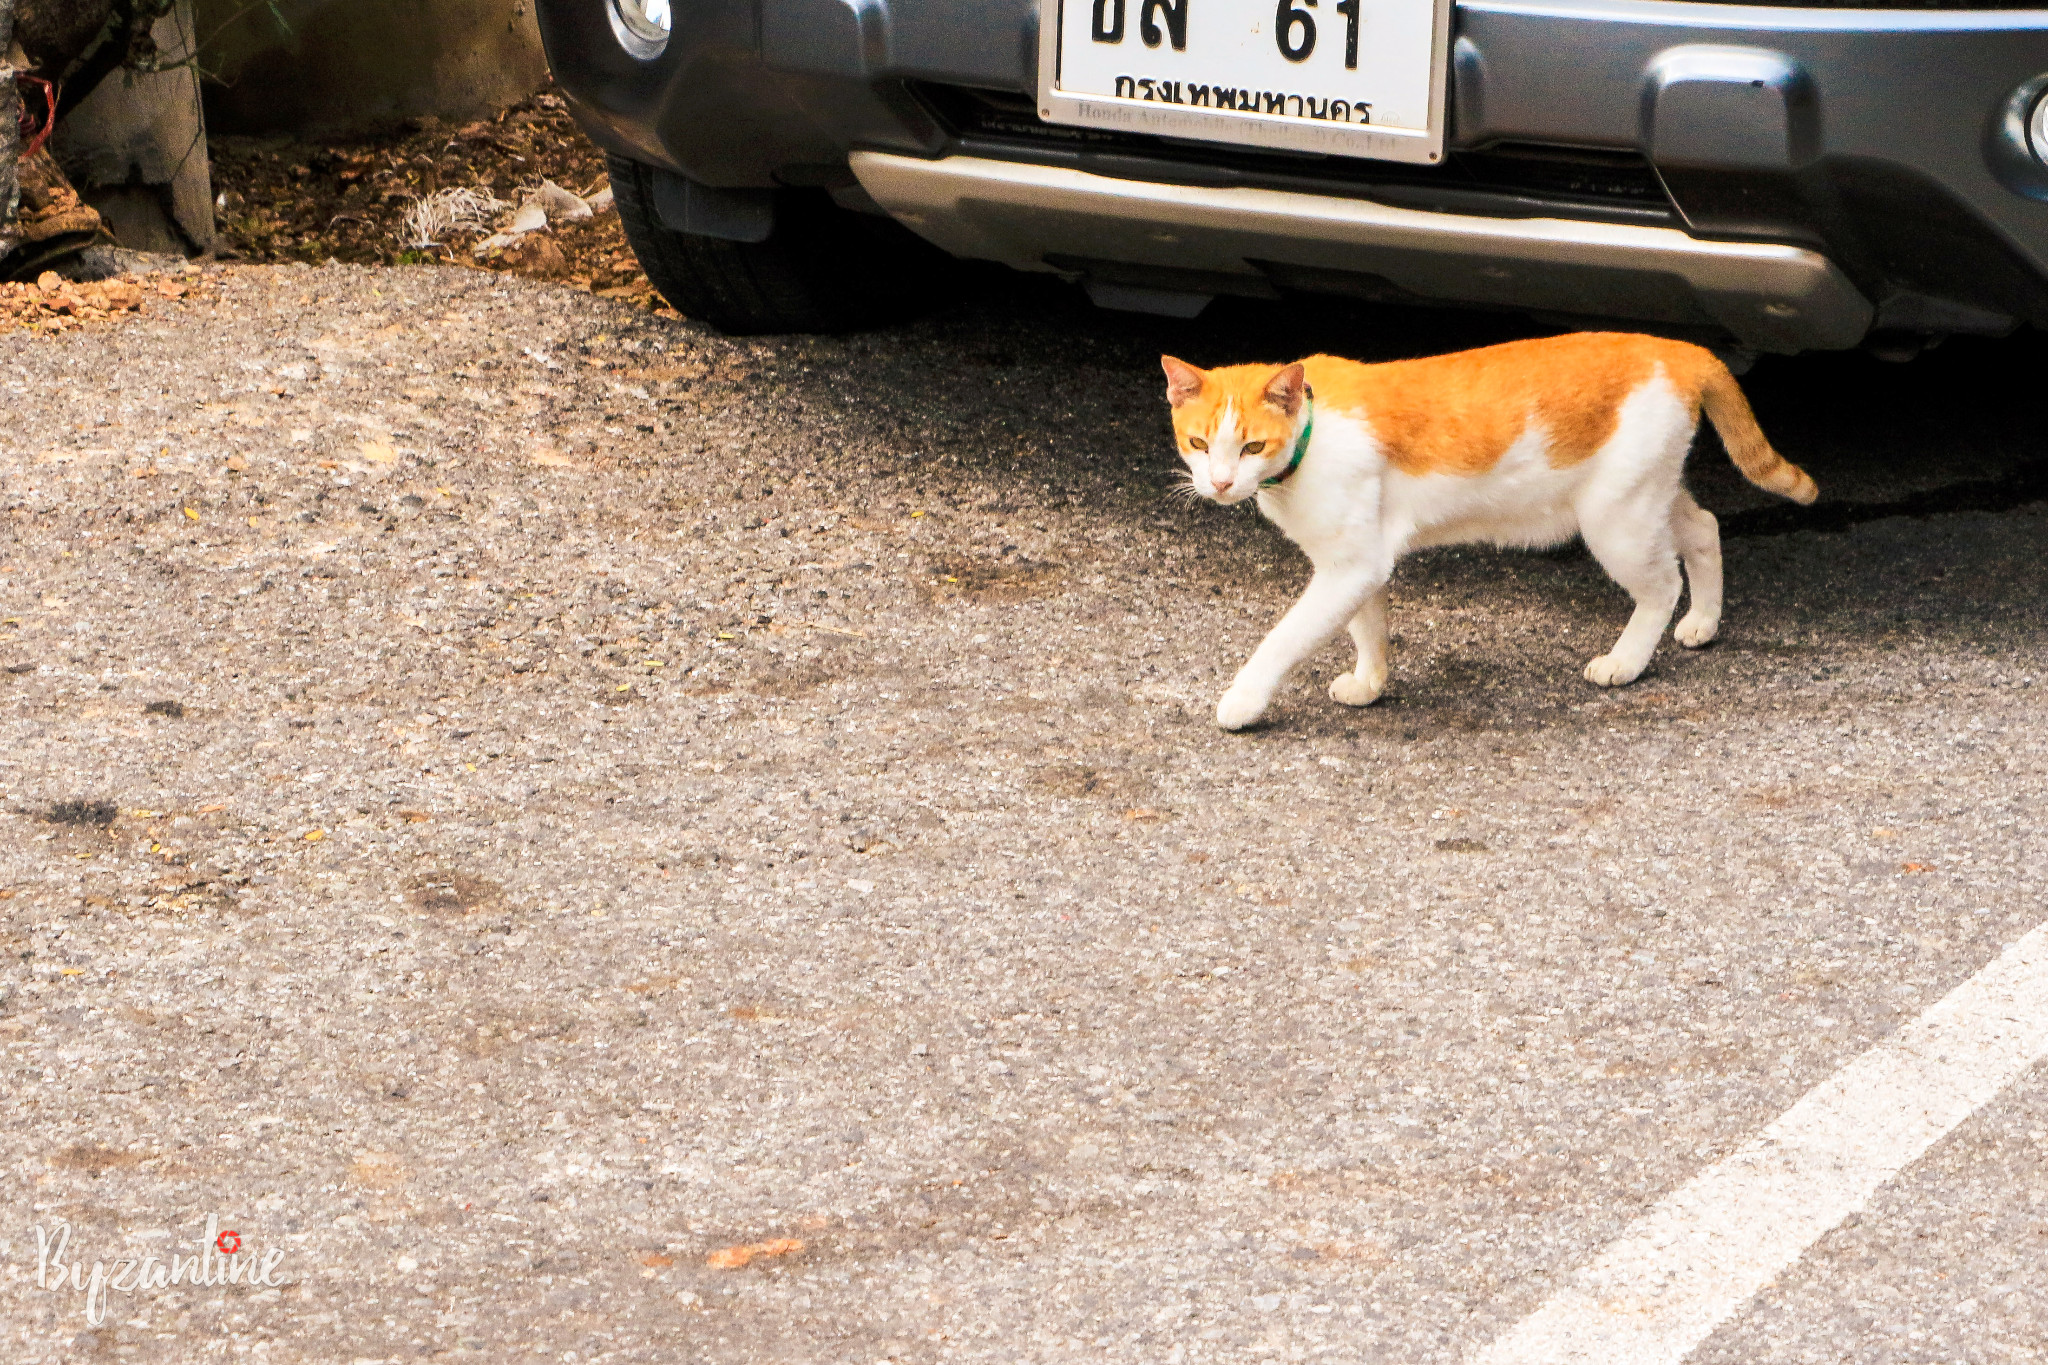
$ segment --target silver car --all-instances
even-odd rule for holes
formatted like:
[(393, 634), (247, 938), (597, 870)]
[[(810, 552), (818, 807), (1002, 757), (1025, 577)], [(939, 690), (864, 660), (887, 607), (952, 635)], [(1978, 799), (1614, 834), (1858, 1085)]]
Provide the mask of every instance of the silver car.
[(538, 0), (554, 73), (590, 134), (610, 153), (623, 222), (651, 280), (678, 309), (733, 332), (857, 327), (920, 307), (946, 273), (939, 252), (1068, 277), (1101, 306), (1192, 317), (1216, 296), (1322, 295), (1514, 309), (1565, 323), (1617, 322), (1755, 352), (1866, 346), (1899, 356), (1948, 333), (2001, 334), (2048, 313), (2048, 13), (1919, 0), (1895, 9), (1693, 3), (1685, 0), (894, 0)]

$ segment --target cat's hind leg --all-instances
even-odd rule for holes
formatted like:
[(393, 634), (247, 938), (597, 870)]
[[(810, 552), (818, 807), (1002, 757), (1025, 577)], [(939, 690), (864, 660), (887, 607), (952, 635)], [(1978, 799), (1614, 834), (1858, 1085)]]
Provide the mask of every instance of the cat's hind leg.
[(1348, 631), (1356, 647), (1357, 657), (1354, 669), (1333, 679), (1328, 690), (1333, 699), (1344, 705), (1362, 707), (1371, 704), (1382, 695), (1389, 672), (1387, 607), (1389, 598), (1384, 584), (1370, 595), (1348, 623)]
[(1673, 536), (1683, 560), (1689, 596), (1689, 609), (1676, 626), (1673, 637), (1684, 647), (1699, 648), (1711, 642), (1718, 633), (1723, 601), (1723, 570), (1717, 519), (1698, 505), (1682, 488), (1673, 503), (1671, 516)]
[(1622, 401), (1614, 434), (1593, 458), (1592, 476), (1574, 503), (1582, 537), (1599, 564), (1635, 599), (1635, 611), (1611, 650), (1588, 663), (1583, 676), (1599, 686), (1622, 686), (1634, 681), (1648, 665), (1678, 603), (1683, 588), (1672, 508), (1682, 493), (1682, 465), (1696, 427), (1696, 415), (1661, 374)]
[(1600, 686), (1623, 686), (1636, 680), (1647, 666), (1680, 598), (1682, 586), (1678, 556), (1668, 518), (1642, 508), (1640, 499), (1630, 499), (1582, 519), (1582, 534), (1589, 550), (1610, 576), (1633, 596), (1636, 609), (1611, 651), (1590, 661), (1583, 676)]

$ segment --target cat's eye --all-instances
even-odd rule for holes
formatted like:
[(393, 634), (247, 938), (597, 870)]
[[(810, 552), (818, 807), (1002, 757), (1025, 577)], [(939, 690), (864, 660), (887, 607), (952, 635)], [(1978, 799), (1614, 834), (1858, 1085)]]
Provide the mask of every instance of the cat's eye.
[(1242, 453), (1247, 456), (1255, 456), (1262, 453), (1268, 443), (1265, 440), (1247, 442), (1242, 449)]
[(1208, 443), (1205, 439), (1198, 437), (1191, 437), (1188, 444), (1194, 449), (1198, 451), (1207, 451), (1208, 447)]

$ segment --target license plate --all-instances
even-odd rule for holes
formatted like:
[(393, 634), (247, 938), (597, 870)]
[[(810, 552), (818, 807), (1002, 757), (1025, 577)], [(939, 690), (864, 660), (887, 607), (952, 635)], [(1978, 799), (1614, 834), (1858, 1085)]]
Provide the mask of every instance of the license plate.
[(1239, 144), (1424, 163), (1442, 159), (1452, 0), (1042, 0), (1039, 91), (1039, 114), (1048, 122)]

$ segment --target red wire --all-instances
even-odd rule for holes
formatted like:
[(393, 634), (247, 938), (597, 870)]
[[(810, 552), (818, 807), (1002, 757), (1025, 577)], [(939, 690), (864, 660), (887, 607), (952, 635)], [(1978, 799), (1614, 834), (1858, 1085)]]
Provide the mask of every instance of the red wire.
[(18, 86), (22, 87), (25, 95), (27, 86), (40, 86), (46, 112), (40, 129), (36, 128), (25, 97), (18, 118), (19, 132), (25, 144), (20, 156), (24, 159), (34, 156), (47, 142), (53, 131), (56, 120), (61, 88), (59, 83), (24, 73), (17, 73), (15, 77)]

